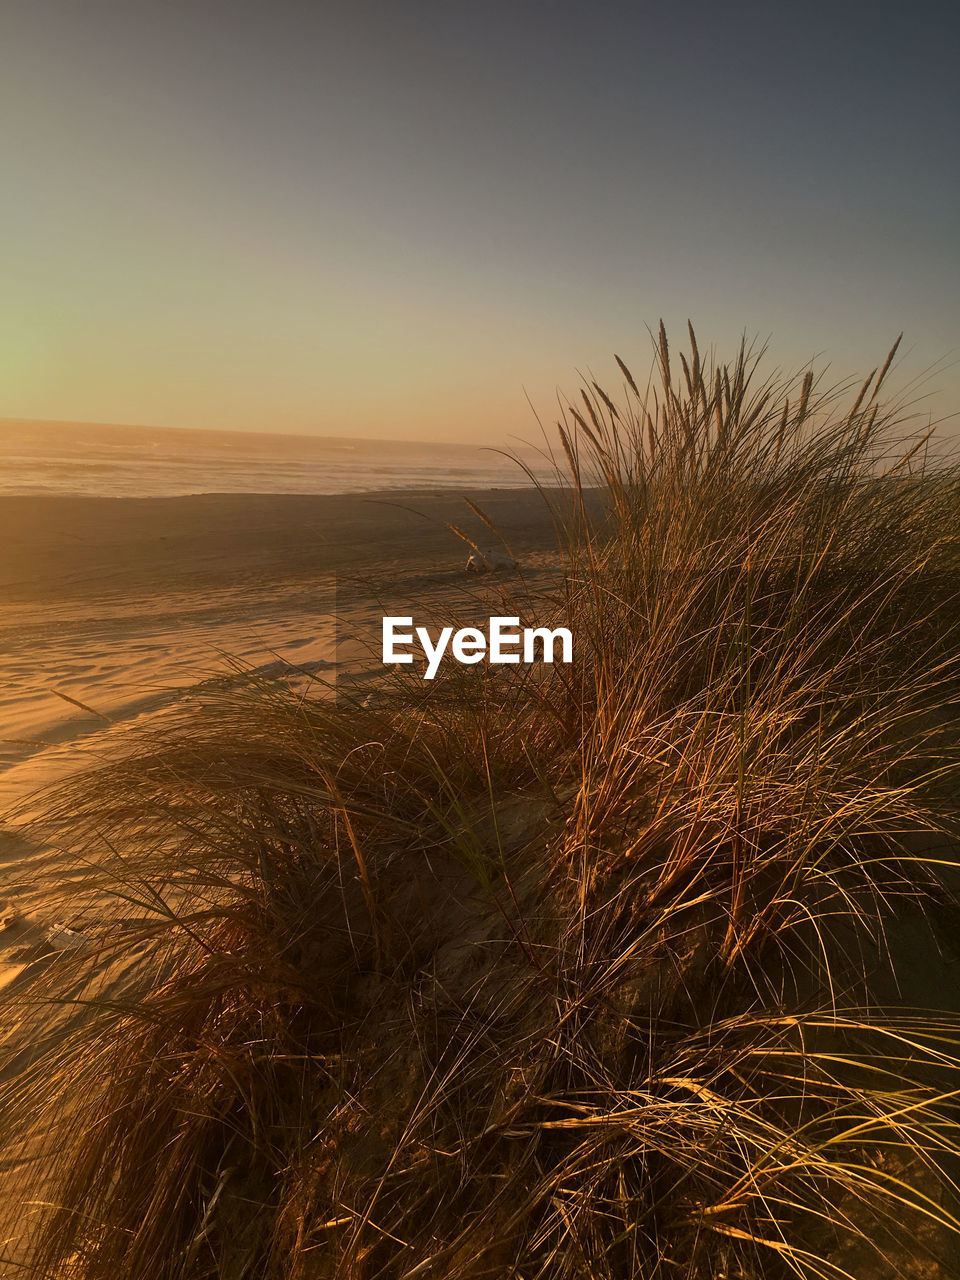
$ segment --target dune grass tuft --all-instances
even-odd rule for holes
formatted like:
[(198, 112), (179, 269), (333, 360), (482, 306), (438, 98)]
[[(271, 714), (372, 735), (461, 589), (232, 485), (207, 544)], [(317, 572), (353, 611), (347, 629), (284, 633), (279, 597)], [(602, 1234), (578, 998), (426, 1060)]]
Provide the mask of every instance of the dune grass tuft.
[[(22, 1201), (34, 1275), (92, 1280), (411, 1280), (834, 1277), (946, 1275), (957, 1230), (959, 1019), (895, 1000), (900, 938), (955, 922), (952, 887), (960, 761), (960, 475), (950, 463), (929, 461), (927, 435), (885, 390), (893, 355), (862, 387), (824, 388), (822, 378), (765, 376), (762, 355), (743, 347), (729, 363), (671, 349), (662, 327), (647, 391), (622, 360), (619, 392), (587, 382), (559, 425), (561, 492), (551, 490), (563, 567), (550, 621), (574, 632), (572, 667), (445, 668), (431, 686), (406, 678), (376, 707), (348, 696), (221, 693), (112, 767), (75, 780), (50, 801), (49, 829), (97, 870), (81, 892), (98, 896), (94, 949), (62, 955), (4, 1009), (10, 1041), (67, 1007), (62, 1033), (8, 1065), (4, 1121), (43, 1155)], [(122, 962), (125, 980), (102, 992), (102, 973)]]

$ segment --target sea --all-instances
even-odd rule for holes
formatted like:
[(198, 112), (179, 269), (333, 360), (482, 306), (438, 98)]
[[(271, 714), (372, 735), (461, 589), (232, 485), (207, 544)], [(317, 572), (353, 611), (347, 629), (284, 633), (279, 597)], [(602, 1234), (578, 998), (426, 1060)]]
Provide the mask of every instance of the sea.
[(448, 488), (510, 488), (530, 485), (529, 467), (540, 480), (548, 480), (552, 471), (535, 449), (522, 446), (504, 452), (471, 444), (409, 442), (261, 433), (0, 419), (0, 495), (52, 494), (119, 497), (171, 496), (207, 493), (279, 493), (314, 494)]

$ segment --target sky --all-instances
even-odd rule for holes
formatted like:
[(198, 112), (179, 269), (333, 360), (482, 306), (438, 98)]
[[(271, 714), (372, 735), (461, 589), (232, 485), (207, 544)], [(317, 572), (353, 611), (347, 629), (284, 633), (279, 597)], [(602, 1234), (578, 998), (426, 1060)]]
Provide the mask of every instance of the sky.
[(819, 356), (838, 377), (870, 370), (904, 329), (904, 378), (936, 366), (925, 387), (938, 416), (960, 408), (960, 9), (949, 3), (602, 3), (316, 0), (0, 0), (0, 417), (496, 443), (530, 433), (533, 406), (549, 420), (559, 390), (576, 391), (578, 371), (618, 386), (614, 352), (645, 372), (659, 318), (678, 337), (691, 317), (702, 345), (728, 353), (743, 333), (769, 340), (771, 362), (794, 369)]

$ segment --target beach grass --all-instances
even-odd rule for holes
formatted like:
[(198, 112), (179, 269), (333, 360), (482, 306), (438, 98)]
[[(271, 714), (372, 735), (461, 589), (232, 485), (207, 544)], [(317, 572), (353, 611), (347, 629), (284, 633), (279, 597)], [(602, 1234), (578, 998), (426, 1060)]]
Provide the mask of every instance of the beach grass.
[[(547, 1279), (936, 1276), (955, 1274), (960, 1022), (929, 961), (927, 1010), (904, 998), (903, 943), (933, 958), (955, 925), (957, 794), (960, 783), (960, 474), (906, 404), (887, 394), (894, 353), (863, 385), (826, 387), (823, 376), (765, 374), (764, 354), (744, 346), (726, 363), (700, 354), (695, 336), (675, 355), (661, 327), (649, 383), (623, 364), (617, 391), (587, 381), (558, 424), (557, 487), (530, 499), (552, 504), (562, 566), (549, 616), (531, 614), (522, 581), (504, 581), (499, 610), (573, 631), (572, 666), (445, 667), (431, 684), (401, 672), (367, 705), (345, 687), (303, 698), (266, 685), (216, 692), (109, 767), (76, 777), (48, 799), (44, 830), (92, 873), (63, 895), (63, 914), (86, 923), (87, 947), (64, 952), (6, 1002), (5, 1132), (34, 1155), (20, 1178), (29, 1274), (82, 1280)], [(103, 973), (123, 973), (103, 994)]]

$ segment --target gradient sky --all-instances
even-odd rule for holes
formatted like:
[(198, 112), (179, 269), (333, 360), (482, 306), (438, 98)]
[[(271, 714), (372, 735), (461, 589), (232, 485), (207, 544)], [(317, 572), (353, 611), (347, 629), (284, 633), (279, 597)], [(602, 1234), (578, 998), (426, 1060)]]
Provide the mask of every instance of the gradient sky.
[(908, 375), (945, 360), (930, 384), (938, 413), (960, 410), (960, 18), (955, 4), (821, 3), (406, 3), (162, 0), (0, 0), (0, 416), (496, 442), (532, 430), (523, 388), (550, 418), (557, 386), (573, 391), (580, 368), (618, 385), (612, 352), (647, 369), (650, 327), (662, 316), (677, 333), (690, 315), (703, 344), (770, 335), (773, 359), (792, 368), (823, 352), (838, 375), (871, 368), (903, 328)]

